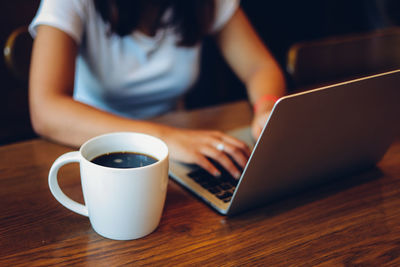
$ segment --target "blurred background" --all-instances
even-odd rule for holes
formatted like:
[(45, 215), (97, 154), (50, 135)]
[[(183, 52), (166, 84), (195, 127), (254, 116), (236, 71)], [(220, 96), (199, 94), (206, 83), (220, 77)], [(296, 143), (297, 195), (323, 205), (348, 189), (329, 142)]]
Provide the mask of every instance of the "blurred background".
[[(312, 76), (312, 81), (321, 84), (342, 79), (400, 67), (400, 34), (398, 28), (400, 17), (400, 2), (395, 0), (328, 0), (320, 1), (314, 0), (302, 1), (288, 0), (276, 1), (242, 0), (241, 5), (260, 36), (279, 62), (287, 77), (289, 92), (311, 87), (315, 84), (303, 78), (305, 72), (311, 70), (303, 68), (304, 63), (317, 66), (323, 54), (326, 58), (319, 69), (336, 65), (336, 75), (343, 69), (347, 71), (333, 77), (324, 76), (319, 81), (316, 76)], [(205, 40), (202, 61), (202, 68), (199, 81), (185, 99), (185, 109), (191, 109), (246, 99), (246, 93), (243, 86), (225, 64), (211, 38)], [(34, 136), (29, 119), (27, 96), (27, 81), (11, 69), (3, 55), (0, 65), (1, 96), (0, 101), (0, 145), (27, 139)], [(0, 11), (0, 43), (3, 50), (12, 32), (20, 27), (27, 26), (32, 19), (39, 5), (40, 0), (15, 0), (13, 1), (2, 1)], [(358, 58), (346, 56), (347, 62), (336, 62), (329, 61), (337, 58), (348, 47), (354, 51), (362, 51)], [(328, 50), (321, 51), (323, 46), (330, 46)], [(357, 70), (345, 69), (350, 65)], [(342, 44), (351, 40), (353, 44)], [(336, 45), (340, 44), (340, 48), (331, 48)], [(29, 47), (22, 50), (29, 53)], [(361, 61), (358, 65), (352, 62)], [(312, 55), (316, 51), (320, 54)]]
[[(397, 26), (400, 20), (400, 0), (328, 0), (320, 1), (316, 0), (298, 1), (293, 0), (273, 1), (241, 0), (241, 5), (255, 28), (264, 42), (272, 52), (286, 74), (289, 92), (305, 87), (312, 86), (312, 83), (295, 84), (293, 75), (287, 71), (289, 49), (297, 44), (310, 44), (330, 41), (334, 43), (351, 41), (354, 36), (364, 40), (356, 45), (361, 46), (368, 46), (369, 50), (360, 55), (361, 58), (366, 54), (371, 57), (378, 53), (380, 57), (383, 49), (389, 46), (393, 49), (400, 45), (399, 40)], [(201, 106), (206, 102), (211, 104), (239, 99), (247, 97), (242, 86), (222, 61), (212, 41), (208, 40), (205, 44), (205, 52), (203, 56), (203, 63), (208, 68), (202, 68), (203, 72), (198, 86), (187, 99), (189, 107)], [(371, 66), (368, 70), (361, 66), (362, 71), (348, 70), (349, 74), (343, 73), (336, 77), (324, 77), (319, 80), (314, 76), (315, 84), (335, 79), (339, 81), (349, 77), (359, 76), (386, 69), (392, 69), (400, 65), (397, 56), (400, 52), (400, 46), (394, 51), (386, 51), (385, 58), (375, 59), (379, 62), (379, 66)], [(331, 57), (341, 56), (337, 50), (330, 48)], [(381, 32), (390, 29), (382, 41)], [(352, 52), (356, 52), (361, 47), (351, 47)], [(325, 58), (325, 64), (334, 63)], [(206, 90), (219, 92), (217, 94), (213, 94)], [(391, 59), (391, 52), (397, 58)], [(372, 46), (375, 51), (370, 51)], [(370, 64), (378, 64), (376, 61)], [(205, 99), (199, 102), (198, 99)], [(313, 64), (309, 60), (308, 64)]]

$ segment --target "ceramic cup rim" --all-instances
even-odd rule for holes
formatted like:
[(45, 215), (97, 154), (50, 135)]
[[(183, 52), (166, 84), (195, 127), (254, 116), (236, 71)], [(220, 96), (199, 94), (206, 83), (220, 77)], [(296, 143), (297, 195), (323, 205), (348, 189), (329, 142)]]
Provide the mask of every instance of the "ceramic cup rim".
[[(124, 171), (141, 170), (154, 167), (160, 164), (166, 160), (168, 160), (169, 152), (168, 147), (164, 141), (154, 136), (148, 134), (135, 132), (113, 132), (99, 135), (88, 140), (80, 146), (79, 153), (83, 161), (90, 165), (107, 170), (119, 171), (123, 172)], [(135, 137), (146, 138), (158, 143), (158, 145), (162, 150), (162, 157), (156, 157), (157, 161), (149, 165), (139, 167), (127, 168), (120, 168), (103, 166), (92, 162), (93, 158), (102, 154), (96, 155), (89, 158), (86, 154), (86, 149), (95, 143), (100, 141), (98, 140), (112, 137), (117, 138), (117, 136), (122, 137), (128, 137), (130, 138)], [(116, 149), (115, 151), (111, 151), (103, 152), (103, 154), (106, 153), (120, 152), (122, 149)], [(137, 151), (125, 150), (132, 152), (139, 152)]]

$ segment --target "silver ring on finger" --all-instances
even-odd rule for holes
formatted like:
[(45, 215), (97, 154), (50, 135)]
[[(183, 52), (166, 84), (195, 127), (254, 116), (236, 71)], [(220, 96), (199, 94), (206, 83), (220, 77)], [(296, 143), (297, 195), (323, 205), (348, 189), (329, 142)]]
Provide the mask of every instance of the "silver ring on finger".
[(216, 149), (219, 151), (223, 152), (225, 150), (225, 146), (224, 143), (220, 142), (222, 143), (218, 143), (216, 146)]

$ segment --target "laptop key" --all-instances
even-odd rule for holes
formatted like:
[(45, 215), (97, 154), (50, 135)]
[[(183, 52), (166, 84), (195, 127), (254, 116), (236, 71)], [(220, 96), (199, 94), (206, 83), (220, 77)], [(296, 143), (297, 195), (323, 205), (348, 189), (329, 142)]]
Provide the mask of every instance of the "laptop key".
[(222, 191), (220, 187), (216, 186), (214, 187), (208, 188), (208, 191), (213, 194), (215, 195), (216, 194), (220, 193)]
[(220, 187), (225, 190), (229, 190), (234, 187), (232, 184), (228, 183), (224, 183), (220, 184)]
[(228, 198), (224, 198), (223, 201), (223, 202), (228, 203), (226, 202), (230, 202), (231, 198), (232, 197), (226, 197)]
[(208, 189), (216, 187), (218, 184), (214, 182), (210, 181), (206, 181), (208, 182), (203, 182), (199, 183), (200, 185), (206, 189)]
[(206, 170), (202, 169), (197, 169), (189, 173), (188, 174), (189, 177), (194, 178), (210, 179), (212, 179), (210, 178), (215, 179), (215, 177), (208, 173)]
[(228, 192), (223, 192), (220, 194), (215, 195), (220, 199), (222, 200), (228, 198), (232, 196), (232, 193)]

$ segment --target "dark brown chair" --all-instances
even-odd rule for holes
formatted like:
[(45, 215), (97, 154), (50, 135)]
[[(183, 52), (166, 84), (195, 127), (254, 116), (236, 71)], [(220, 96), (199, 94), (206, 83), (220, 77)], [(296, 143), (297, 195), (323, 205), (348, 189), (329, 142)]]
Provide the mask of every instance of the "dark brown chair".
[(13, 75), (22, 82), (26, 83), (28, 81), (30, 61), (32, 49), (33, 40), (28, 31), (28, 29), (25, 25), (13, 31), (8, 38), (5, 44), (4, 51), (4, 57), (6, 65)]
[(294, 88), (308, 87), (342, 81), (349, 79), (400, 68), (400, 28), (396, 27), (372, 32), (348, 36), (341, 36), (320, 40), (298, 43), (293, 45), (289, 50), (287, 57), (287, 71), (289, 74)]
[(28, 103), (28, 82), (30, 61), (32, 48), (33, 40), (28, 31), (27, 27), (23, 26), (18, 28), (11, 32), (6, 41), (3, 51), (5, 65), (8, 84), (8, 90), (2, 92), (3, 97), (2, 101), (7, 104), (0, 107), (0, 118), (1, 122), (0, 137), (0, 144), (6, 144), (31, 138), (35, 136), (30, 121)]

